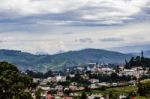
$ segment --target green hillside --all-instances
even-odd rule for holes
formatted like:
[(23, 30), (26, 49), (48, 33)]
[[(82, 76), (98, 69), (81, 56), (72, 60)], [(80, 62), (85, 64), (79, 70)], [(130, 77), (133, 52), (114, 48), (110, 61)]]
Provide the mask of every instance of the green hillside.
[(76, 51), (72, 51), (59, 54), (51, 55), (34, 55), (32, 54), (19, 51), (9, 50), (0, 50), (0, 61), (7, 61), (18, 66), (18, 68), (22, 70), (31, 69), (39, 71), (46, 72), (47, 70), (54, 69), (61, 69), (65, 66), (72, 66), (86, 64), (90, 62), (95, 62), (116, 63), (124, 63), (125, 58), (126, 59), (130, 59), (131, 57), (131, 55), (128, 55), (116, 52), (103, 50), (99, 49), (83, 49), (85, 50)]

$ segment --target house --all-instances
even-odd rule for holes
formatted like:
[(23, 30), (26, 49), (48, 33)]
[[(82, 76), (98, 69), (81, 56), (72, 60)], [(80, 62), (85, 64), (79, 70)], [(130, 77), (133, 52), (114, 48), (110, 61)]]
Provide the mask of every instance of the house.
[(69, 74), (70, 79), (71, 78), (74, 78), (75, 76), (75, 74)]
[(41, 86), (44, 86), (48, 84), (46, 83), (50, 81), (47, 79), (43, 79), (40, 83)]
[(60, 82), (58, 81), (65, 82), (66, 80), (66, 76), (63, 76), (59, 75), (57, 76), (56, 77), (56, 82)]
[(89, 96), (88, 95), (88, 99), (96, 99), (94, 98), (98, 99), (96, 98), (101, 99), (106, 99), (101, 95), (103, 94), (93, 94)]
[(55, 90), (59, 91), (63, 91), (63, 86), (61, 85), (57, 85), (56, 87), (55, 85)]
[(99, 87), (95, 84), (91, 84), (89, 87), (89, 88), (94, 89), (98, 88)]
[(117, 86), (119, 84), (115, 83), (112, 83), (112, 86)]
[(77, 88), (79, 89), (77, 90), (84, 90), (86, 88), (81, 86)]
[(90, 79), (89, 81), (92, 83), (99, 83), (99, 79)]
[(99, 87), (104, 86), (109, 87), (110, 85), (110, 83), (103, 82), (101, 83), (97, 83), (97, 84)]
[(104, 67), (100, 69), (100, 72), (104, 74), (110, 74), (108, 75), (113, 74), (111, 73), (116, 71), (111, 68), (105, 67)]
[(62, 78), (59, 74), (57, 77), (56, 75), (56, 79), (57, 83), (59, 80), (60, 82)]
[(41, 81), (40, 80), (39, 78), (33, 78), (33, 83), (37, 83)]
[(126, 99), (128, 97), (124, 95), (120, 95), (119, 98), (120, 99)]
[(61, 91), (57, 91), (57, 96), (61, 96), (60, 97), (64, 96), (64, 93)]
[(125, 70), (121, 73), (124, 75), (129, 76), (127, 75), (132, 76), (135, 70), (127, 69), (123, 69)]
[(74, 85), (70, 86), (69, 85), (69, 89), (72, 91), (76, 91), (77, 90), (77, 86), (72, 86)]
[(71, 83), (70, 84), (70, 85), (77, 86), (77, 82), (73, 82)]

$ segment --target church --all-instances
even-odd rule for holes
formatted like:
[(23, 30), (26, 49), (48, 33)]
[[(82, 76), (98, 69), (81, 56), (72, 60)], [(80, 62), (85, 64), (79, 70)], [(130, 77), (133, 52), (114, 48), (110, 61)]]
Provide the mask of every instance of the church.
[(140, 67), (138, 66), (145, 67), (150, 67), (150, 58), (148, 58), (144, 57), (144, 53), (145, 52), (141, 51), (141, 56), (132, 57), (129, 61), (128, 63), (126, 60), (125, 68), (129, 68), (127, 69), (134, 67)]

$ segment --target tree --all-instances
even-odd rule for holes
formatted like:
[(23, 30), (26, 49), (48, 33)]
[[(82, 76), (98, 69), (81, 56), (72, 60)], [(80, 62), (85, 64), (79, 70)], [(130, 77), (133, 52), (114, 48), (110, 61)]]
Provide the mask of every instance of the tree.
[(115, 68), (115, 72), (118, 73), (120, 72), (120, 70), (119, 66), (116, 66)]
[(35, 95), (36, 99), (41, 99), (41, 91), (43, 91), (39, 88), (35, 93)]
[(111, 79), (115, 80), (113, 81), (118, 81), (119, 75), (118, 77), (117, 73), (112, 73), (111, 75)]
[(81, 97), (80, 99), (87, 99), (87, 96), (85, 92), (82, 92)]
[(28, 92), (30, 92), (30, 88), (32, 83), (32, 78), (29, 77), (29, 76), (22, 74), (20, 74), (19, 70), (13, 65), (6, 62), (0, 62), (0, 99), (30, 99), (32, 98), (30, 93)]
[(4, 71), (6, 70), (10, 70), (18, 72), (19, 71), (14, 65), (10, 64), (9, 63), (4, 61), (5, 62), (0, 62), (0, 74)]
[(150, 97), (150, 79), (145, 79), (147, 80), (143, 80), (139, 82), (138, 87), (138, 91), (139, 95), (144, 96)]
[(108, 95), (110, 99), (113, 97), (113, 92), (111, 91), (109, 91)]

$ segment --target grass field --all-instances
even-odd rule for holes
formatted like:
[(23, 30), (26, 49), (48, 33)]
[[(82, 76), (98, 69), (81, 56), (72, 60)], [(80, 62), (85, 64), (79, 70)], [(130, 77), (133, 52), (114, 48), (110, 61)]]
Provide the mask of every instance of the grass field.
[(137, 96), (136, 99), (150, 99), (145, 97), (139, 96)]
[[(127, 86), (120, 87), (108, 88), (104, 89), (106, 90), (101, 90), (97, 89), (86, 92), (85, 92), (87, 95), (94, 94), (108, 95), (108, 94), (112, 93), (112, 95), (117, 95), (115, 96), (120, 95), (126, 95), (131, 92), (137, 92), (138, 89), (137, 86), (131, 85)], [(149, 98), (141, 97), (142, 96), (137, 96), (136, 99), (147, 99)], [(79, 91), (81, 92), (77, 92), (75, 93), (82, 95), (80, 94), (84, 91)]]
[[(93, 93), (91, 94), (96, 94), (100, 93), (103, 94), (107, 94), (111, 92), (114, 93), (123, 94), (131, 92), (137, 92), (137, 88), (138, 89), (136, 86), (130, 85), (129, 86), (117, 87), (111, 88), (107, 88), (104, 90), (96, 89), (86, 92), (88, 94)], [(78, 91), (80, 92), (75, 92), (77, 93), (81, 93), (84, 91)]]

